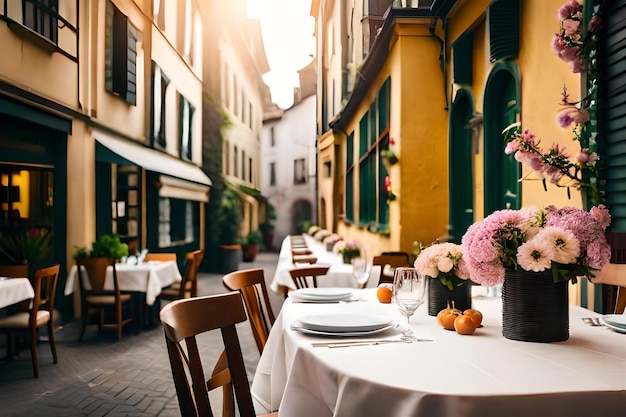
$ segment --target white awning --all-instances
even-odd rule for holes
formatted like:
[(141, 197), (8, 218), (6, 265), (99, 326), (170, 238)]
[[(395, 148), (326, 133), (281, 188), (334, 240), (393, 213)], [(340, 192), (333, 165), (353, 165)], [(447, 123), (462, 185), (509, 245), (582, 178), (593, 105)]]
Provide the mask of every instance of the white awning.
[(203, 185), (195, 184), (166, 176), (160, 176), (159, 183), (159, 196), (173, 198), (203, 202), (209, 202), (209, 187)]
[(179, 159), (166, 153), (124, 140), (118, 139), (101, 132), (94, 132), (94, 136), (96, 141), (129, 163), (139, 166), (146, 170), (155, 172), (182, 179), (207, 186), (211, 186), (213, 181), (197, 166), (191, 163)]

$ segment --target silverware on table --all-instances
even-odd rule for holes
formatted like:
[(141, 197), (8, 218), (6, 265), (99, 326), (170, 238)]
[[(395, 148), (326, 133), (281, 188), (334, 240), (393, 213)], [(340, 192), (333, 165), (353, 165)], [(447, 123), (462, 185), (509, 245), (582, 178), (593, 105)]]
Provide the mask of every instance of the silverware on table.
[(336, 348), (358, 346), (378, 345), (394, 343), (405, 343), (409, 344), (415, 342), (428, 342), (433, 341), (433, 339), (417, 338), (408, 339), (406, 338), (402, 338), (400, 339), (369, 339), (348, 341), (326, 342), (315, 342), (310, 345), (313, 347), (321, 347)]
[(585, 317), (581, 319), (584, 320), (582, 321), (591, 326), (604, 326), (604, 325), (600, 320), (599, 318), (595, 317)]

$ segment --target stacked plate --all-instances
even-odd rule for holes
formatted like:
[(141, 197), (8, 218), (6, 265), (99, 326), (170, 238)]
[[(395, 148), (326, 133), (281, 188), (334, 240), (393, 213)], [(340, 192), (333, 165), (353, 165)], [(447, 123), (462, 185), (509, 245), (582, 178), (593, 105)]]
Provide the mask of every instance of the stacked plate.
[(354, 289), (350, 288), (332, 288), (305, 288), (296, 290), (289, 293), (289, 297), (298, 302), (325, 303), (336, 302), (349, 299), (352, 297)]
[(626, 314), (611, 314), (607, 315), (603, 315), (600, 319), (606, 326), (618, 332), (622, 333), (626, 333)]
[(392, 319), (386, 316), (370, 314), (323, 314), (309, 315), (301, 318), (292, 324), (292, 329), (297, 330), (303, 333), (315, 335), (343, 337), (352, 336), (364, 336), (382, 332), (394, 327)]

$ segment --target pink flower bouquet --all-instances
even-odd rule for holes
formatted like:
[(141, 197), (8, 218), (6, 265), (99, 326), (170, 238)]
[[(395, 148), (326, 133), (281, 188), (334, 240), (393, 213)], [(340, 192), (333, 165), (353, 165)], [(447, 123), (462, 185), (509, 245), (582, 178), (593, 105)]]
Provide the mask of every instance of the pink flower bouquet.
[(445, 286), (451, 291), (456, 287), (464, 284), (466, 280), (470, 277), (463, 255), (462, 246), (451, 243), (437, 243), (421, 251), (414, 264), (419, 273), (438, 279)]
[(531, 207), (518, 210), (503, 210), (494, 212), (481, 221), (470, 226), (462, 239), (462, 246), (465, 260), (472, 280), (482, 285), (491, 286), (503, 283), (506, 269), (519, 269), (538, 272), (551, 269), (554, 282), (571, 280), (575, 283), (578, 276), (595, 277), (594, 272), (601, 269), (609, 262), (611, 254), (610, 247), (605, 236), (605, 229), (610, 223), (610, 215), (604, 205), (599, 205), (588, 212), (572, 207), (557, 208), (553, 206), (543, 208)]

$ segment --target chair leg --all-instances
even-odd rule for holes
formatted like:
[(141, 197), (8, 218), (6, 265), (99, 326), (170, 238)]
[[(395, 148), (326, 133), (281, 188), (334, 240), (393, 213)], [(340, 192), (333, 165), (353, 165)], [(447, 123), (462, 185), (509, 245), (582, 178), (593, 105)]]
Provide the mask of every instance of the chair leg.
[(118, 341), (122, 341), (122, 307), (121, 303), (117, 303), (117, 327), (118, 337)]
[(31, 353), (33, 369), (34, 373), (34, 377), (37, 378), (39, 377), (39, 365), (37, 347), (37, 328), (33, 328), (32, 330), (31, 328)]
[(55, 340), (53, 325), (52, 321), (51, 319), (48, 323), (48, 334), (49, 342), (51, 350), (53, 357), (53, 363), (56, 364), (58, 363), (57, 356)]

